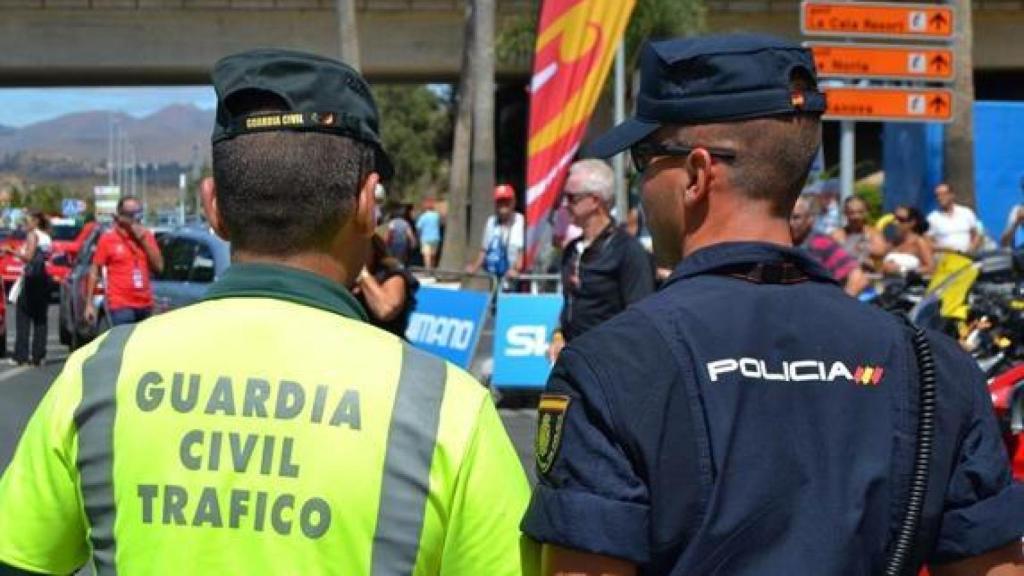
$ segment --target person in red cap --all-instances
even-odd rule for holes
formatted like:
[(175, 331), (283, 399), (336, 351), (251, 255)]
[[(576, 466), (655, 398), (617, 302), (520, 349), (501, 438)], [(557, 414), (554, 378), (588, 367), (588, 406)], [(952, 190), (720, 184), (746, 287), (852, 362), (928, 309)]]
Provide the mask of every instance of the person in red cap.
[(525, 235), (525, 221), (523, 215), (515, 212), (515, 189), (510, 185), (504, 184), (496, 187), (494, 193), (496, 213), (488, 218), (482, 240), (481, 249), (477, 258), (466, 267), (468, 273), (476, 273), (482, 268), (490, 274), (496, 276), (500, 279), (506, 277), (514, 278), (521, 272), (523, 265), (523, 258)]

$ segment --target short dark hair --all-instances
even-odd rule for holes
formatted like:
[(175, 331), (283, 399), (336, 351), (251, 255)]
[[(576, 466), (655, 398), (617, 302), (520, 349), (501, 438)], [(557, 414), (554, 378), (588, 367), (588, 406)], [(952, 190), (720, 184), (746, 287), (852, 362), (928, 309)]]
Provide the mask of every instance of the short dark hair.
[[(821, 120), (817, 114), (802, 113), (713, 124), (682, 127), (676, 134), (682, 145), (734, 147), (737, 151), (736, 158), (728, 161), (732, 183), (750, 198), (770, 201), (774, 216), (787, 218), (806, 183), (814, 159), (821, 144)], [(791, 88), (796, 91), (814, 88), (814, 82), (798, 70), (791, 82)]]
[(909, 218), (914, 221), (913, 231), (919, 235), (925, 234), (930, 228), (928, 221), (923, 214), (917, 207), (909, 205), (900, 205), (894, 210), (904, 209), (907, 213)]
[(851, 195), (844, 200), (843, 205), (845, 209), (851, 204), (855, 202), (859, 202), (863, 204), (866, 208), (869, 207), (867, 200), (863, 197), (858, 195)]
[(45, 231), (50, 229), (50, 221), (46, 214), (42, 210), (34, 209), (28, 212), (29, 216), (31, 216), (36, 222), (38, 228)]
[(137, 197), (131, 195), (127, 195), (119, 198), (116, 207), (116, 212), (120, 214), (122, 210), (125, 203), (129, 201), (135, 201), (141, 204), (141, 203)]
[[(214, 176), (217, 186), (218, 209), (233, 246), (237, 249), (266, 255), (286, 256), (308, 251), (324, 250), (354, 210), (360, 187), (374, 167), (374, 150), (368, 145), (341, 135), (312, 132), (272, 131), (242, 135), (214, 144), (212, 151)], [(248, 103), (232, 101), (232, 113), (239, 114), (269, 110), (265, 100), (254, 98)]]

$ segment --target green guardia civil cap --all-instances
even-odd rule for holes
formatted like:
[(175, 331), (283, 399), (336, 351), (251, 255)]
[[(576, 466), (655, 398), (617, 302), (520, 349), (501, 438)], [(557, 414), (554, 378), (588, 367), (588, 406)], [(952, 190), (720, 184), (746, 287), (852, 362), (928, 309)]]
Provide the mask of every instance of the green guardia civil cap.
[[(379, 139), (379, 113), (367, 83), (357, 71), (342, 62), (313, 54), (281, 49), (259, 49), (228, 56), (218, 61), (214, 66), (212, 78), (217, 97), (217, 110), (212, 142), (216, 143), (244, 134), (268, 131), (311, 131), (343, 135), (370, 145), (375, 149), (376, 170), (384, 179), (393, 176), (393, 166)], [(281, 111), (249, 113), (233, 111), (232, 107), (241, 94), (269, 94), (286, 103), (286, 109)]]

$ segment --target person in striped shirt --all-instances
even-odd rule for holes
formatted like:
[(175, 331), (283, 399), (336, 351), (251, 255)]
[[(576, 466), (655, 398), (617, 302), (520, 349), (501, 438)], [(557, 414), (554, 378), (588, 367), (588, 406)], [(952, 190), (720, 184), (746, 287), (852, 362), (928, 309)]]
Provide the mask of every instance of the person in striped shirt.
[(794, 244), (807, 252), (821, 263), (844, 287), (845, 292), (852, 296), (857, 296), (868, 286), (869, 280), (855, 259), (832, 237), (813, 230), (816, 213), (816, 203), (814, 197), (809, 195), (803, 195), (797, 200), (790, 217), (790, 227)]

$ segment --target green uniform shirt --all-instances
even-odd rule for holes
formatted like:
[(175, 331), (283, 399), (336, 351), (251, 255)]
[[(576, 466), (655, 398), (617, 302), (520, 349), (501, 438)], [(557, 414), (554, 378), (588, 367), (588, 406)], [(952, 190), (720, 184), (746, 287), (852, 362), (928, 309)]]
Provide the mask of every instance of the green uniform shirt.
[(71, 357), (34, 414), (0, 483), (0, 564), (29, 572), (70, 573), (92, 558), (97, 574), (454, 575), (516, 575), (536, 571), (535, 549), (519, 535), (518, 524), (530, 497), (525, 475), (486, 390), (462, 371), (362, 322), (365, 314), (347, 291), (319, 276), (284, 267), (252, 264), (232, 267), (202, 302), (134, 326), (116, 327)]

